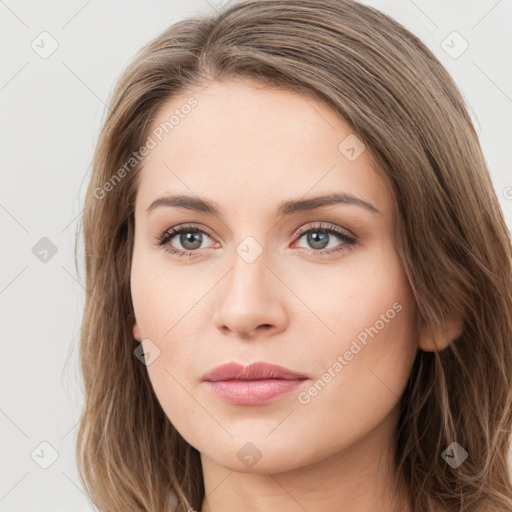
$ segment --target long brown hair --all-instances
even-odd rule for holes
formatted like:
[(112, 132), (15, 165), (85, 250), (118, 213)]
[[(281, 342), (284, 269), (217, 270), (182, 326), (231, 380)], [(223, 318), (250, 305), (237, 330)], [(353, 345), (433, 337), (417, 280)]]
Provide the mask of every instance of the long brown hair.
[[(423, 322), (436, 333), (443, 329), (445, 318), (459, 314), (464, 321), (463, 333), (443, 351), (427, 352), (419, 350), (406, 390), (401, 398), (401, 412), (396, 434), (396, 464), (409, 489), (415, 512), (431, 512), (437, 503), (456, 512), (511, 511), (512, 487), (507, 462), (512, 420), (512, 275), (510, 238), (473, 125), (453, 79), (421, 41), (394, 20), (370, 7), (348, 0), (246, 0), (226, 6), (220, 13), (197, 16), (173, 24), (141, 50), (120, 77), (112, 97), (95, 152), (83, 219), (87, 295), (81, 331), (80, 359), (86, 401), (78, 435), (76, 451), (81, 479), (94, 503), (106, 512), (140, 510), (152, 512), (199, 510), (205, 494), (199, 453), (180, 436), (163, 412), (150, 383), (146, 368), (133, 354), (139, 344), (133, 337), (134, 315), (130, 291), (130, 273), (134, 236), (134, 207), (140, 163), (138, 150), (148, 142), (148, 129), (162, 105), (178, 93), (219, 81), (240, 77), (310, 95), (330, 105), (366, 145), (391, 188), (395, 202), (395, 243)], [(443, 453), (454, 441), (469, 454), (456, 469), (447, 463)]]

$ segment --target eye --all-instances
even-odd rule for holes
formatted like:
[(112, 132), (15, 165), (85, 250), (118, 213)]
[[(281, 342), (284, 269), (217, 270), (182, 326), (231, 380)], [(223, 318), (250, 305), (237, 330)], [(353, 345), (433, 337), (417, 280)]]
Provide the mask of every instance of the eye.
[[(317, 225), (302, 227), (295, 236), (299, 240), (305, 238), (306, 242), (311, 248), (299, 247), (300, 250), (316, 256), (329, 256), (340, 251), (348, 250), (357, 243), (357, 238), (341, 228), (318, 223)], [(205, 230), (195, 225), (194, 224), (170, 228), (160, 235), (157, 239), (156, 246), (163, 247), (165, 251), (174, 255), (180, 258), (185, 257), (190, 258), (199, 253), (206, 238), (212, 238), (210, 234)], [(337, 246), (328, 248), (332, 240), (342, 242)], [(181, 247), (176, 247), (173, 242), (175, 238)]]
[[(163, 247), (165, 251), (175, 255), (178, 257), (192, 257), (201, 247), (205, 236), (209, 238), (211, 237), (203, 230), (194, 225), (184, 225), (179, 227), (174, 227), (164, 232), (157, 240), (157, 245)], [(176, 248), (171, 243), (175, 237), (182, 248)]]
[[(299, 240), (305, 238), (306, 244), (312, 247), (300, 247), (308, 253), (315, 255), (326, 256), (346, 250), (350, 249), (357, 241), (355, 236), (351, 236), (345, 231), (340, 228), (318, 223), (318, 224), (300, 229), (297, 235)], [(343, 243), (329, 247), (331, 241), (336, 242), (336, 239)]]

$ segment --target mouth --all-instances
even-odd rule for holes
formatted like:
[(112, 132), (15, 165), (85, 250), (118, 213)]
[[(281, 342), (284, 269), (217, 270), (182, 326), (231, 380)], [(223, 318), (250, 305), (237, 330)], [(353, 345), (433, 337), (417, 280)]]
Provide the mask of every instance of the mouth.
[(211, 391), (220, 398), (230, 403), (242, 405), (258, 405), (267, 403), (277, 397), (293, 391), (310, 378), (304, 374), (296, 372), (284, 367), (268, 363), (260, 362), (244, 366), (238, 363), (232, 362), (217, 367), (203, 376), (202, 380), (208, 385)]

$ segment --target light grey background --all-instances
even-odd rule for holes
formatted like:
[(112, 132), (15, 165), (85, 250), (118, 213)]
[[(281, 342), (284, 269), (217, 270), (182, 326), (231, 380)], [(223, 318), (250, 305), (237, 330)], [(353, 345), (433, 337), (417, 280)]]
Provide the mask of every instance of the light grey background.
[[(225, 2), (198, 0), (107, 1), (87, 0), (32, 2), (0, 0), (0, 87), (2, 158), (2, 185), (0, 189), (0, 215), (2, 239), (0, 286), (2, 342), (0, 375), (1, 403), (0, 512), (92, 511), (78, 478), (74, 456), (77, 422), (82, 403), (77, 366), (78, 335), (85, 292), (74, 268), (73, 249), (75, 232), (90, 171), (90, 163), (108, 99), (116, 79), (139, 48), (172, 23), (190, 14), (214, 9)], [(512, 45), (512, 0), (406, 0), (366, 2), (388, 13), (420, 37), (434, 52), (453, 75), (469, 105), (509, 226), (512, 215), (511, 127), (512, 103), (512, 76), (510, 52)], [(56, 255), (36, 255), (45, 236), (56, 246)], [(42, 59), (41, 53), (50, 51), (53, 38), (59, 46), (51, 56)], [(54, 450), (59, 454), (53, 463)]]

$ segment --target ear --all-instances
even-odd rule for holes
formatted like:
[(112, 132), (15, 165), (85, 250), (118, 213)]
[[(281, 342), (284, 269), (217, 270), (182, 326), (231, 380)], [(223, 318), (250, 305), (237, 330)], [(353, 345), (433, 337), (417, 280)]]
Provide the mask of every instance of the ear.
[(463, 328), (463, 318), (459, 315), (455, 315), (445, 320), (444, 330), (440, 332), (435, 332), (428, 326), (425, 323), (420, 327), (418, 337), (418, 345), (421, 350), (430, 352), (443, 350), (448, 347), (450, 343), (458, 338), (462, 334)]
[(137, 323), (135, 323), (133, 327), (133, 334), (135, 339), (140, 342), (142, 341), (142, 338), (140, 334), (140, 330)]

